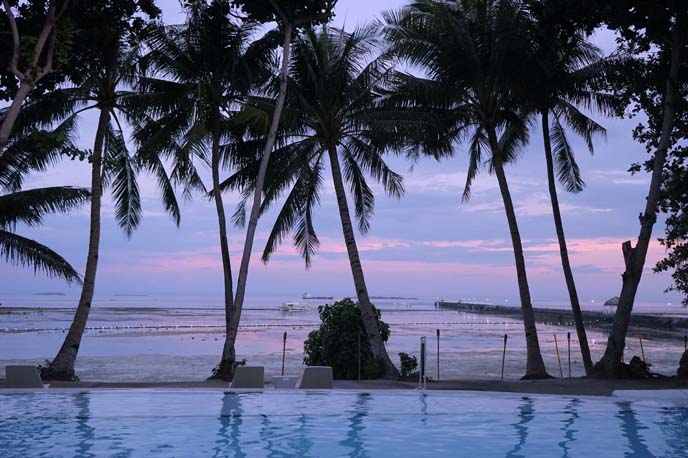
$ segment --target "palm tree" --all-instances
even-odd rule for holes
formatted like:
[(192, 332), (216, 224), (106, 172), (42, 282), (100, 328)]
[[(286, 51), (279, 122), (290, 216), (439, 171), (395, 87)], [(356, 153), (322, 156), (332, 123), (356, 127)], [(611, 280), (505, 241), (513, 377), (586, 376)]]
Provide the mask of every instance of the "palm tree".
[(0, 196), (0, 255), (12, 264), (33, 267), (35, 272), (42, 271), (50, 277), (59, 277), (70, 283), (81, 283), (81, 278), (74, 268), (60, 255), (44, 245), (15, 233), (16, 224), (22, 223), (30, 227), (40, 226), (45, 216), (50, 213), (65, 213), (87, 201), (90, 197), (89, 191), (81, 188), (63, 187), (50, 187), (11, 192)]
[(517, 3), (509, 0), (416, 0), (401, 11), (386, 14), (386, 34), (394, 52), (402, 61), (421, 68), (428, 77), (399, 75), (399, 103), (414, 104), (421, 108), (445, 111), (448, 134), (459, 141), (468, 138), (470, 157), (464, 199), (469, 199), (472, 184), (483, 162), (487, 162), (490, 171), (496, 175), (507, 218), (514, 254), (527, 346), (527, 366), (524, 378), (541, 378), (548, 377), (541, 353), (530, 294), (521, 238), (504, 166), (516, 159), (519, 148), (527, 143), (529, 124), (521, 102), (515, 96), (517, 89), (523, 84), (522, 75), (526, 75), (529, 58), (532, 54), (531, 43), (527, 36), (528, 18)]
[(150, 75), (140, 79), (139, 90), (146, 95), (138, 100), (150, 118), (136, 131), (135, 136), (142, 150), (167, 156), (175, 165), (173, 176), (181, 182), (186, 182), (189, 190), (195, 189), (206, 190), (194, 164), (194, 157), (209, 164), (212, 176), (211, 195), (216, 207), (223, 271), (226, 336), (222, 357), (212, 377), (232, 380), (235, 359), (234, 340), (239, 321), (233, 319), (234, 311), (233, 284), (224, 204), (220, 186), (220, 171), (233, 162), (230, 145), (241, 132), (233, 120), (234, 114), (253, 87), (267, 81), (270, 74), (274, 35), (270, 33), (255, 42), (250, 41), (257, 31), (254, 24), (247, 23), (240, 25), (231, 20), (230, 11), (227, 1), (217, 0), (208, 5), (203, 2), (195, 2), (189, 8), (185, 26), (160, 26), (154, 29), (147, 41), (151, 51), (144, 57), (143, 62)]
[(608, 96), (595, 90), (590, 84), (602, 78), (613, 59), (603, 59), (601, 51), (590, 43), (580, 32), (561, 34), (556, 34), (541, 22), (535, 24), (535, 39), (540, 44), (534, 58), (536, 71), (529, 79), (530, 84), (525, 94), (534, 108), (534, 115), (540, 118), (544, 145), (549, 191), (564, 274), (572, 308), (583, 361), (586, 374), (590, 375), (593, 367), (579, 300), (569, 258), (557, 192), (556, 181), (560, 182), (568, 192), (577, 193), (583, 191), (585, 185), (575, 158), (575, 154), (567, 137), (565, 125), (584, 139), (591, 154), (594, 150), (593, 141), (595, 136), (606, 136), (606, 130), (581, 111), (579, 107), (595, 109), (608, 115), (612, 115), (612, 107)]
[[(90, 311), (94, 293), (101, 232), (101, 202), (104, 189), (110, 186), (115, 205), (115, 216), (120, 226), (129, 237), (139, 224), (142, 215), (140, 195), (136, 175), (143, 168), (153, 171), (165, 186), (161, 186), (163, 203), (179, 224), (179, 211), (175, 195), (160, 158), (150, 154), (134, 155), (128, 150), (123, 131), (125, 121), (135, 124), (141, 116), (136, 98), (138, 94), (130, 89), (136, 84), (136, 73), (139, 50), (127, 43), (136, 43), (132, 34), (128, 33), (125, 20), (119, 22), (101, 11), (98, 6), (86, 12), (84, 22), (87, 26), (81, 31), (79, 42), (89, 47), (80, 49), (76, 55), (81, 65), (80, 72), (72, 76), (73, 86), (60, 88), (38, 98), (26, 107), (22, 115), (30, 122), (38, 126), (58, 124), (57, 129), (71, 134), (78, 124), (79, 116), (92, 110), (99, 113), (93, 149), (87, 153), (91, 167), (91, 201), (88, 251), (82, 291), (73, 321), (61, 347), (56, 356), (42, 374), (45, 379), (76, 380), (74, 366)], [(106, 26), (100, 27), (85, 21), (104, 18)]]
[[(404, 192), (402, 177), (389, 168), (383, 157), (388, 149), (404, 149), (406, 132), (413, 132), (416, 120), (395, 108), (388, 110), (381, 104), (383, 91), (390, 75), (388, 58), (380, 57), (365, 62), (376, 47), (375, 36), (371, 30), (358, 30), (350, 34), (324, 27), (321, 31), (308, 31), (294, 44), (282, 130), (268, 168), (262, 211), (266, 210), (286, 192), (286, 197), (267, 241), (262, 260), (266, 263), (285, 236), (293, 231), (294, 243), (308, 266), (319, 242), (313, 223), (313, 211), (319, 203), (324, 182), (325, 164), (329, 161), (344, 238), (361, 313), (373, 354), (385, 364), (382, 368), (387, 376), (399, 375), (387, 354), (377, 326), (358, 250), (346, 192), (347, 186), (351, 193), (359, 231), (364, 234), (368, 232), (375, 205), (375, 198), (366, 176), (380, 183), (388, 195), (399, 198)], [(236, 215), (236, 220), (243, 223), (246, 203), (255, 189), (258, 160), (252, 159), (236, 174), (223, 184), (223, 188), (243, 189), (244, 199)], [(265, 100), (254, 99), (246, 110), (260, 113), (260, 105), (268, 105)], [(239, 156), (256, 158), (255, 154), (244, 154)], [(260, 123), (265, 124), (266, 114)]]

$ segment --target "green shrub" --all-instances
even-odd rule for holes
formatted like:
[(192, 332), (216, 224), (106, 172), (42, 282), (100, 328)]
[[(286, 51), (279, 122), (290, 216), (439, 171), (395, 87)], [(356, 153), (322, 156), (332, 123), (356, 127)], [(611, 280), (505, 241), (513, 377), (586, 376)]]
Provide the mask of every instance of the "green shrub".
[[(319, 307), (319, 314), (322, 323), (318, 330), (310, 332), (304, 344), (304, 364), (311, 366), (332, 366), (335, 379), (347, 379), (352, 380), (358, 378), (358, 337), (360, 334), (361, 352), (361, 379), (372, 379), (382, 377), (384, 370), (384, 365), (383, 361), (373, 357), (369, 340), (365, 332), (359, 305), (349, 298), (345, 298), (332, 304)], [(383, 342), (387, 341), (390, 335), (389, 326), (381, 320), (381, 314), (374, 306), (373, 308)]]
[(418, 367), (417, 359), (415, 356), (411, 356), (403, 352), (399, 352), (401, 372), (402, 377), (408, 376)]

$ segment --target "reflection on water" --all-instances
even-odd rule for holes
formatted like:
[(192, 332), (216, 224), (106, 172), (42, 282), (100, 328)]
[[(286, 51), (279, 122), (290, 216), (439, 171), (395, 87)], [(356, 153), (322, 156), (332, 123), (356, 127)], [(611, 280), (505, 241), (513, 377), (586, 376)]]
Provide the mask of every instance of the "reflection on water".
[(655, 456), (649, 450), (642, 436), (643, 431), (649, 429), (643, 426), (639, 420), (635, 411), (634, 411), (630, 402), (621, 402), (617, 404), (619, 409), (616, 416), (620, 421), (620, 425), (623, 435), (628, 441), (626, 457), (631, 458), (638, 458), (651, 457)]
[(492, 394), (345, 393), (320, 394), (288, 393), (235, 393), (126, 390), (78, 393), (0, 394), (0, 455), (4, 458), (24, 458), (37, 456), (89, 458), (111, 456), (124, 458), (183, 456), (216, 457), (345, 456), (354, 458), (420, 456), (495, 456), (520, 457), (555, 456), (684, 457), (688, 448), (688, 408), (674, 405), (624, 402), (601, 399), (574, 399), (551, 396), (516, 396)]
[(534, 419), (533, 402), (529, 397), (523, 397), (522, 402), (518, 407), (517, 422), (513, 424), (518, 442), (506, 455), (509, 458), (520, 458), (526, 456), (520, 453), (525, 445), (528, 437), (528, 423)]
[(247, 456), (243, 451), (239, 442), (242, 422), (242, 418), (241, 397), (227, 392), (222, 399), (222, 405), (219, 420), (220, 425), (215, 443), (214, 454), (215, 457), (226, 456), (226, 452), (229, 450), (233, 451), (233, 456), (240, 458), (244, 458)]
[(575, 441), (575, 434), (577, 431), (574, 427), (577, 419), (579, 418), (579, 414), (577, 408), (581, 401), (577, 399), (572, 399), (566, 406), (564, 410), (565, 419), (561, 422), (563, 423), (561, 430), (564, 432), (563, 440), (558, 443), (562, 451), (562, 457), (568, 458), (570, 455), (570, 451), (572, 446)]
[(74, 457), (79, 458), (95, 458), (95, 454), (90, 451), (94, 447), (95, 428), (89, 424), (90, 410), (89, 412), (90, 398), (89, 392), (84, 394), (72, 397), (74, 404), (77, 409), (76, 426), (76, 437), (80, 441), (76, 444)]
[(366, 451), (364, 433), (365, 429), (364, 422), (368, 413), (368, 405), (371, 399), (370, 393), (359, 393), (356, 397), (353, 403), (348, 423), (348, 428), (345, 439), (340, 442), (348, 451), (346, 456), (353, 458), (366, 458), (370, 455)]

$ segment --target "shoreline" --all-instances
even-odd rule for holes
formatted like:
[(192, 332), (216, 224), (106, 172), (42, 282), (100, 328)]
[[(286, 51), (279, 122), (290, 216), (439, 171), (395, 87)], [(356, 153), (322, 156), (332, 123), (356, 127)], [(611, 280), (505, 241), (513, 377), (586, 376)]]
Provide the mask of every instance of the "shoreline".
[[(427, 383), (427, 391), (461, 391), (573, 396), (594, 396), (611, 397), (614, 391), (688, 390), (688, 379), (680, 379), (676, 377), (642, 380), (625, 379), (621, 380), (612, 380), (588, 378), (584, 378), (513, 381), (462, 379), (431, 381)], [(228, 382), (212, 380), (202, 381), (156, 382), (70, 382), (52, 381), (49, 388), (43, 392), (48, 392), (53, 389), (171, 389), (230, 389)], [(334, 390), (369, 390), (373, 391), (404, 390), (414, 391), (419, 386), (417, 382), (381, 379), (382, 380), (334, 380)], [(5, 380), (0, 378), (0, 395), (4, 390), (13, 391), (5, 387)], [(268, 380), (264, 390), (273, 391), (272, 383)], [(279, 390), (285, 393), (296, 393), (302, 390)]]

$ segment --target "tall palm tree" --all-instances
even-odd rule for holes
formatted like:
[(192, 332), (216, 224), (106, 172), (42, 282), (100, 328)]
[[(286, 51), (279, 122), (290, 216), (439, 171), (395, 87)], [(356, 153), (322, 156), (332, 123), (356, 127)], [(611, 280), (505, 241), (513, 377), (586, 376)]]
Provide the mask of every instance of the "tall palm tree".
[[(376, 199), (367, 181), (367, 176), (380, 183), (388, 195), (399, 198), (404, 192), (402, 177), (390, 169), (384, 159), (386, 151), (404, 149), (407, 133), (412, 132), (418, 121), (395, 108), (385, 109), (382, 95), (391, 73), (388, 60), (384, 57), (370, 58), (376, 44), (373, 31), (360, 29), (349, 34), (338, 30), (324, 28), (320, 31), (310, 30), (294, 43), (282, 129), (268, 169), (262, 212), (266, 210), (286, 193), (286, 197), (267, 241), (262, 260), (267, 261), (286, 235), (293, 231), (294, 242), (308, 266), (319, 244), (313, 221), (313, 211), (319, 203), (324, 181), (325, 167), (328, 159), (352, 275), (364, 324), (373, 354), (385, 364), (382, 368), (387, 376), (398, 376), (398, 370), (390, 360), (381, 338), (370, 299), (356, 241), (346, 190), (350, 190), (359, 232), (368, 233)], [(223, 184), (223, 188), (243, 189), (244, 199), (236, 215), (238, 221), (243, 222), (246, 202), (254, 193), (258, 162), (254, 159)], [(264, 100), (254, 99), (246, 111), (255, 111), (257, 118)], [(240, 157), (257, 157), (246, 153)]]
[(60, 255), (46, 246), (15, 233), (16, 224), (21, 223), (33, 228), (41, 224), (45, 216), (50, 213), (65, 213), (87, 201), (90, 197), (89, 191), (85, 189), (68, 187), (50, 187), (11, 192), (0, 196), (0, 255), (12, 264), (33, 267), (34, 271), (42, 271), (51, 277), (57, 277), (65, 280), (69, 283), (81, 283), (81, 278), (74, 268)]
[(472, 184), (483, 162), (487, 163), (490, 171), (496, 175), (507, 219), (512, 242), (527, 345), (527, 364), (525, 378), (541, 378), (548, 377), (541, 353), (530, 293), (521, 239), (505, 169), (517, 157), (518, 149), (528, 141), (528, 117), (515, 95), (526, 72), (532, 45), (526, 35), (528, 19), (518, 3), (508, 0), (417, 0), (400, 11), (386, 14), (386, 34), (394, 52), (402, 61), (421, 68), (428, 77), (400, 75), (398, 98), (404, 103), (445, 111), (449, 134), (458, 140), (468, 139), (470, 156), (464, 199), (469, 199)]
[(594, 82), (603, 77), (614, 59), (604, 59), (600, 50), (589, 42), (581, 32), (557, 34), (542, 23), (534, 23), (534, 39), (539, 45), (534, 57), (533, 74), (530, 78), (525, 95), (534, 108), (534, 116), (539, 117), (543, 138), (547, 170), (548, 184), (563, 270), (568, 291), (585, 370), (588, 375), (592, 372), (593, 367), (580, 304), (571, 267), (560, 209), (556, 183), (557, 179), (568, 192), (577, 193), (583, 191), (585, 185), (570, 142), (567, 137), (565, 125), (583, 138), (590, 152), (594, 152), (593, 141), (595, 136), (605, 137), (606, 130), (583, 112), (580, 108), (594, 109), (608, 115), (612, 114), (610, 97), (594, 89)]
[(163, 185), (161, 189), (164, 206), (179, 224), (179, 211), (175, 195), (160, 158), (150, 154), (135, 155), (128, 150), (123, 131), (125, 121), (134, 124), (142, 117), (136, 99), (138, 94), (132, 89), (136, 83), (138, 48), (129, 44), (137, 41), (115, 20), (95, 7), (91, 17), (100, 19), (107, 18), (103, 27), (91, 25), (80, 32), (80, 42), (89, 47), (79, 50), (80, 72), (72, 76), (73, 86), (59, 88), (38, 98), (26, 107), (22, 115), (36, 126), (52, 125), (71, 134), (77, 126), (80, 115), (94, 110), (98, 115), (92, 151), (86, 152), (91, 166), (91, 197), (88, 251), (82, 291), (72, 324), (56, 356), (42, 374), (45, 379), (76, 380), (74, 367), (94, 296), (101, 230), (101, 205), (104, 189), (110, 186), (115, 206), (115, 217), (127, 236), (131, 236), (139, 223), (142, 215), (140, 195), (136, 175), (143, 168), (152, 171)]
[(232, 118), (253, 87), (266, 82), (270, 74), (274, 35), (269, 33), (261, 39), (251, 42), (252, 37), (257, 33), (256, 25), (250, 23), (238, 24), (231, 17), (228, 1), (216, 0), (209, 5), (204, 2), (195, 2), (189, 6), (186, 24), (182, 26), (160, 26), (154, 29), (146, 42), (152, 50), (142, 59), (149, 75), (140, 79), (139, 90), (145, 95), (139, 100), (149, 119), (136, 130), (135, 136), (142, 150), (167, 156), (175, 166), (172, 174), (178, 181), (187, 183), (188, 189), (206, 189), (194, 165), (194, 158), (209, 164), (212, 178), (211, 194), (216, 209), (223, 271), (226, 337), (220, 362), (212, 377), (229, 380), (233, 377), (235, 358), (234, 340), (230, 337), (237, 334), (238, 320), (234, 320), (234, 293), (224, 204), (220, 186), (220, 174), (223, 168), (232, 165), (231, 145), (241, 133)]

